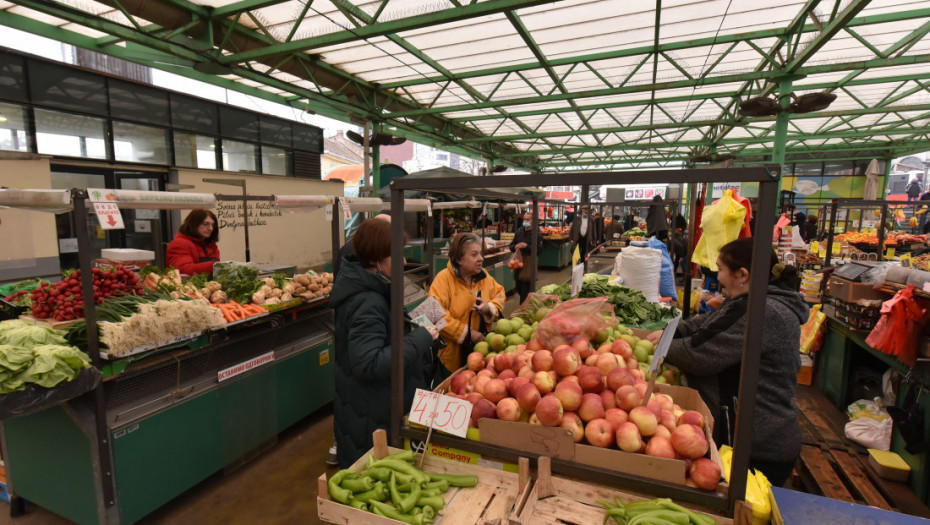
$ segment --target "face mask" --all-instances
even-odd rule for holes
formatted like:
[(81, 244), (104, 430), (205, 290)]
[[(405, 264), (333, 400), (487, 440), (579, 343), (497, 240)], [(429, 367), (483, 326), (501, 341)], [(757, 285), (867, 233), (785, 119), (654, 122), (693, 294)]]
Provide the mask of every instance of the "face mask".
[(378, 269), (378, 274), (377, 274), (380, 278), (386, 282), (390, 283), (390, 278), (385, 274), (381, 268), (379, 263), (375, 263)]
[(529, 221), (523, 221), (523, 225), (526, 229), (527, 228), (531, 226), (531, 222)]

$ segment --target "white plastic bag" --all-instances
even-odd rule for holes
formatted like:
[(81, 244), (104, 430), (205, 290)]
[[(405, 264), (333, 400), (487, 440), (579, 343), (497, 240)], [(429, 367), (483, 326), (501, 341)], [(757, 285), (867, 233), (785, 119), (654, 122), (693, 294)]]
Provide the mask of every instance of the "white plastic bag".
[(866, 417), (851, 421), (845, 425), (845, 434), (847, 438), (863, 446), (885, 451), (889, 451), (892, 432), (892, 419), (889, 418), (879, 422), (873, 419)]
[(648, 248), (631, 246), (623, 249), (622, 253), (623, 257), (619, 272), (625, 286), (641, 291), (648, 302), (658, 303), (660, 299), (659, 291), (662, 263), (662, 256), (659, 250)]
[(890, 416), (887, 411), (882, 407), (883, 399), (877, 396), (874, 400), (862, 399), (854, 402), (847, 407), (847, 415), (852, 421), (860, 418), (870, 418), (879, 421), (889, 418)]
[(806, 250), (810, 247), (805, 243), (802, 236), (800, 232), (799, 226), (795, 225), (796, 226), (792, 226), (791, 245), (791, 249)]

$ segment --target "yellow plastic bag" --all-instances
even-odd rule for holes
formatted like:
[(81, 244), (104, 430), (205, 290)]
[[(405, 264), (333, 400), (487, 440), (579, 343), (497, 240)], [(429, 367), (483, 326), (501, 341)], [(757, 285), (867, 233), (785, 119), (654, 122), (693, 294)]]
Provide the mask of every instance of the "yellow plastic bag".
[[(747, 474), (747, 484), (746, 488), (745, 501), (751, 504), (753, 511), (753, 525), (767, 525), (770, 521), (772, 508), (769, 488), (771, 485), (765, 475), (759, 471), (754, 471), (750, 470)], [(722, 445), (719, 451), (725, 479), (729, 484), (733, 449), (726, 445)]]
[(715, 203), (705, 208), (701, 221), (702, 235), (697, 244), (692, 258), (693, 262), (714, 271), (718, 271), (716, 261), (722, 246), (738, 238), (746, 216), (746, 209), (732, 195), (732, 190), (725, 190), (724, 196)]

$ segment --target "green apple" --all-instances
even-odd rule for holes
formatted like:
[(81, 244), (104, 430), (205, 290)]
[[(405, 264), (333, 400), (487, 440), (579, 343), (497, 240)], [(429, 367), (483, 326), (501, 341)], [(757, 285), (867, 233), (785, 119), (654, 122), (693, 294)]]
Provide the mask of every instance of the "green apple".
[(656, 380), (656, 383), (663, 384), (668, 384), (668, 381), (665, 376), (661, 375), (659, 375)]
[(640, 345), (641, 345), (647, 349), (645, 350), (649, 353), (653, 353), (654, 351), (654, 344), (649, 341), (645, 339), (642, 339), (635, 344)]
[(637, 361), (641, 362), (647, 362), (649, 358), (649, 355), (646, 348), (640, 345), (636, 345), (633, 349), (633, 355)]
[(620, 336), (620, 340), (621, 339), (627, 342), (632, 348), (638, 342), (638, 338), (635, 337), (631, 335), (625, 334), (621, 335)]
[(502, 353), (512, 353), (516, 351), (516, 345), (509, 345), (511, 346), (507, 346)]
[(480, 353), (485, 356), (487, 356), (490, 350), (490, 345), (486, 341), (482, 341), (475, 344), (474, 350)]
[(607, 340), (609, 336), (608, 328), (603, 330), (600, 330), (596, 332), (593, 338), (593, 342), (597, 343), (601, 343)]
[(497, 324), (494, 331), (499, 334), (506, 336), (511, 334), (513, 331), (513, 327), (510, 321), (506, 319), (501, 319)]
[(533, 327), (526, 325), (520, 327), (517, 333), (524, 341), (529, 341), (533, 336), (534, 332)]
[(531, 325), (534, 331), (535, 331), (538, 327), (539, 322), (537, 321), (536, 321)]
[(499, 352), (504, 349), (507, 345), (505, 336), (499, 333), (493, 333), (488, 335), (487, 339), (486, 339), (490, 347), (493, 351)]
[(544, 308), (539, 308), (536, 312), (534, 317), (536, 322), (538, 322), (542, 320), (551, 310), (550, 308), (542, 307)]
[(526, 344), (526, 340), (521, 337), (520, 335), (516, 334), (512, 334), (506, 337), (506, 341), (508, 346), (516, 346)]
[(519, 317), (514, 317), (509, 320), (511, 324), (513, 332), (519, 330), (525, 324), (523, 319)]

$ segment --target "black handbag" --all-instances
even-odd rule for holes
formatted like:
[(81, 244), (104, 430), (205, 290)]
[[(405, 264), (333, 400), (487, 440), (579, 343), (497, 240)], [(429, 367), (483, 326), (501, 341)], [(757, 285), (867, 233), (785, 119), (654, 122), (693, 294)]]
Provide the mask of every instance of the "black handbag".
[[(468, 355), (475, 351), (475, 346), (478, 342), (472, 341), (471, 332), (471, 319), (475, 312), (474, 310), (471, 310), (468, 319), (467, 324), (469, 328), (466, 332), (464, 341), (460, 344), (460, 366), (465, 366), (467, 363), (467, 359)], [(478, 331), (483, 334), (487, 334), (485, 322), (479, 313), (479, 322)]]

